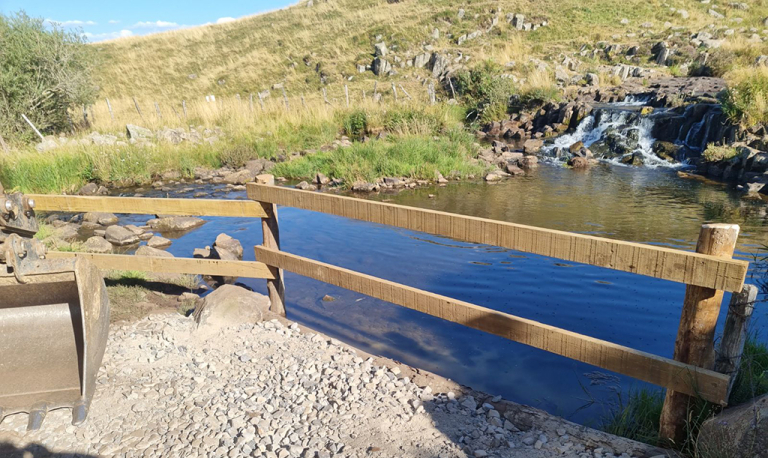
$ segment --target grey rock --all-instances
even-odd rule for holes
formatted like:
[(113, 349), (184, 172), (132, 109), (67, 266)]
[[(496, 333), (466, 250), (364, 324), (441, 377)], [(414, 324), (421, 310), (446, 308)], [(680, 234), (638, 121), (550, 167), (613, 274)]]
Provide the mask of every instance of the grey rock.
[(199, 327), (211, 330), (216, 330), (226, 326), (260, 322), (269, 308), (269, 301), (266, 296), (252, 292), (240, 287), (232, 285), (223, 285), (205, 297), (203, 304), (194, 313), (195, 320)]
[(172, 241), (166, 238), (159, 236), (153, 235), (147, 242), (147, 246), (158, 249), (162, 248), (166, 248), (172, 245)]
[(102, 237), (94, 236), (87, 239), (83, 246), (84, 251), (92, 253), (111, 253), (113, 245)]
[(153, 257), (158, 257), (173, 258), (174, 256), (170, 253), (166, 251), (148, 246), (144, 245), (138, 248), (135, 253), (136, 256)]
[(105, 239), (110, 243), (117, 246), (122, 246), (135, 244), (139, 242), (138, 237), (134, 233), (122, 226), (113, 225), (107, 228), (105, 234)]
[(199, 218), (193, 217), (175, 216), (173, 217), (165, 217), (153, 219), (148, 221), (148, 225), (154, 230), (165, 232), (180, 232), (194, 229), (203, 225), (205, 221)]
[(148, 140), (154, 138), (152, 131), (146, 128), (131, 124), (126, 124), (126, 131), (128, 139), (139, 140)]

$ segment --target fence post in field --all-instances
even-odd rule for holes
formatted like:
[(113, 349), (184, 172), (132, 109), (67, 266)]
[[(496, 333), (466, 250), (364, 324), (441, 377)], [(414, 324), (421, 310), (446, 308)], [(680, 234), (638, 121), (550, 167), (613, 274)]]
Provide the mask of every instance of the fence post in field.
[(27, 115), (21, 114), (22, 118), (28, 123), (33, 130), (38, 136), (43, 142), (44, 138), (42, 134), (40, 132), (34, 125), (26, 116)]
[(344, 85), (346, 102), (346, 106), (348, 109), (350, 105), (349, 94), (348, 85), (346, 84)]
[(251, 92), (249, 95), (249, 110), (252, 114), (253, 110), (253, 95)]
[[(674, 360), (711, 370), (714, 366), (715, 353), (714, 348), (714, 334), (724, 292), (720, 290), (697, 286), (687, 285), (680, 324), (675, 345)], [(685, 437), (688, 409), (696, 400), (691, 396), (668, 389), (666, 395), (660, 420), (660, 437), (680, 443)], [(726, 224), (704, 224), (701, 229), (696, 249), (698, 253), (730, 259), (733, 254), (740, 229), (738, 225)]]
[(1, 134), (0, 137), (0, 148), (1, 146), (4, 152), (8, 152), (9, 150), (9, 149), (2, 136)]
[(307, 109), (307, 106), (303, 95), (301, 95), (300, 98), (302, 105), (303, 108)]
[[(263, 203), (259, 202), (267, 215), (267, 217), (262, 218), (263, 246), (267, 248), (278, 250), (280, 249), (279, 229), (278, 225), (277, 206), (271, 203)], [(283, 270), (275, 267), (269, 266), (271, 272), (275, 278), (274, 280), (267, 280), (267, 284), (270, 301), (270, 310), (274, 313), (285, 316), (285, 288), (283, 278)], [(269, 174), (264, 174), (256, 176), (256, 182), (263, 185), (269, 185), (274, 186), (275, 183), (274, 176)]]
[(133, 97), (134, 104), (136, 109), (142, 120), (143, 120), (143, 116), (140, 109), (139, 105), (135, 97)]
[(733, 293), (731, 298), (721, 341), (719, 347), (715, 365), (715, 371), (731, 376), (728, 388), (728, 394), (730, 394), (739, 370), (749, 327), (758, 291), (756, 286), (746, 284), (740, 293)]
[(90, 123), (88, 117), (87, 109), (85, 105), (82, 105), (82, 109), (84, 124), (85, 122), (86, 127), (90, 127)]
[(187, 120), (187, 113), (186, 100), (182, 100), (182, 106), (185, 120), (186, 118)]
[(409, 100), (412, 100), (412, 98), (408, 92), (406, 91), (402, 85), (401, 83), (399, 86), (402, 92), (407, 96)]
[(448, 79), (450, 90), (451, 88), (452, 97), (455, 101), (456, 98), (456, 95), (453, 84), (452, 83), (452, 78), (449, 77)]
[(171, 107), (171, 108), (175, 115), (176, 115), (177, 119), (181, 120), (181, 118), (178, 112), (172, 104)]
[(160, 120), (162, 120), (162, 117), (159, 105), (157, 102), (154, 102), (154, 103), (156, 110), (157, 115)]
[(322, 90), (323, 99), (326, 104), (331, 105), (331, 103), (328, 99), (327, 96), (327, 92), (325, 87), (323, 87)]
[(111, 104), (108, 98), (104, 98), (106, 99), (106, 104), (107, 104), (110, 115), (112, 121), (114, 121), (114, 117), (113, 112), (111, 105)]
[(391, 84), (391, 86), (394, 98), (397, 103), (398, 100), (398, 96), (395, 84), (393, 81)]
[(260, 92), (257, 93), (258, 96), (261, 109), (262, 113), (265, 110), (262, 93)]
[(285, 105), (287, 112), (289, 109), (289, 104), (287, 94), (285, 89), (283, 86), (282, 91), (283, 97), (284, 99)]

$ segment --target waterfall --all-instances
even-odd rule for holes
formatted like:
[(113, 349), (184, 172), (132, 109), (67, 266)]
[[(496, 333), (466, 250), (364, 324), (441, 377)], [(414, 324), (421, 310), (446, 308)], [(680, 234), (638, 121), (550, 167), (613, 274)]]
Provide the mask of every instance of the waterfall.
[[(596, 159), (619, 165), (633, 164), (637, 165), (642, 164), (649, 167), (681, 167), (683, 164), (668, 161), (654, 154), (653, 147), (656, 140), (653, 135), (654, 117), (643, 115), (635, 107), (641, 107), (646, 102), (644, 98), (628, 98), (624, 101), (596, 108), (591, 115), (583, 119), (572, 133), (565, 134), (556, 138), (543, 151), (554, 160), (567, 160), (570, 156), (569, 147), (577, 142), (582, 142), (585, 147), (590, 149)], [(706, 124), (706, 119), (702, 121)]]

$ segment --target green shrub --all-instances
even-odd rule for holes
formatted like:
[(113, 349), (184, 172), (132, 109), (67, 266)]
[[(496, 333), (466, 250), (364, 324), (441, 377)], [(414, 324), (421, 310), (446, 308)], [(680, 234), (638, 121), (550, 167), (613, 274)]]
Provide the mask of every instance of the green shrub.
[(368, 127), (368, 114), (363, 110), (355, 110), (342, 116), (342, 129), (344, 134), (352, 138), (361, 138), (367, 133)]
[(727, 116), (734, 122), (748, 126), (768, 122), (768, 69), (762, 68), (746, 73), (735, 86), (729, 88), (721, 97), (723, 109)]
[(508, 113), (510, 96), (514, 93), (514, 86), (511, 80), (500, 77), (501, 69), (498, 65), (490, 61), (486, 61), (478, 67), (458, 73), (453, 80), (455, 90), (467, 107), (467, 120), (471, 122), (476, 121), (485, 123), (503, 118)]
[(73, 32), (66, 32), (55, 24), (47, 28), (42, 19), (31, 18), (22, 12), (9, 16), (0, 15), (0, 134), (7, 138), (28, 139), (35, 135), (20, 115), (25, 114), (42, 133), (56, 133), (70, 128), (68, 110), (92, 103), (97, 90), (91, 79), (92, 58), (91, 51), (80, 34)]

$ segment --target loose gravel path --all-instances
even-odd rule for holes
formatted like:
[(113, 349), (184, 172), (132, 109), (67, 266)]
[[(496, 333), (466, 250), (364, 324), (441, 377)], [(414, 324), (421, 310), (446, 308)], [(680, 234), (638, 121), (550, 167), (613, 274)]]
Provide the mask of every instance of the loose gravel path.
[[(194, 320), (173, 314), (154, 315), (130, 324), (113, 325), (96, 394), (87, 423), (79, 428), (69, 425), (69, 411), (51, 411), (39, 432), (25, 432), (27, 415), (14, 415), (0, 424), (0, 456), (83, 456), (168, 457), (368, 457), (574, 457), (654, 456), (658, 451), (627, 440), (609, 436), (537, 411), (482, 394), (436, 393), (428, 386), (419, 387), (406, 375), (414, 372), (405, 366), (385, 365), (338, 342), (294, 324), (287, 326), (276, 320), (205, 332), (195, 329)], [(444, 380), (431, 374), (437, 387)]]

